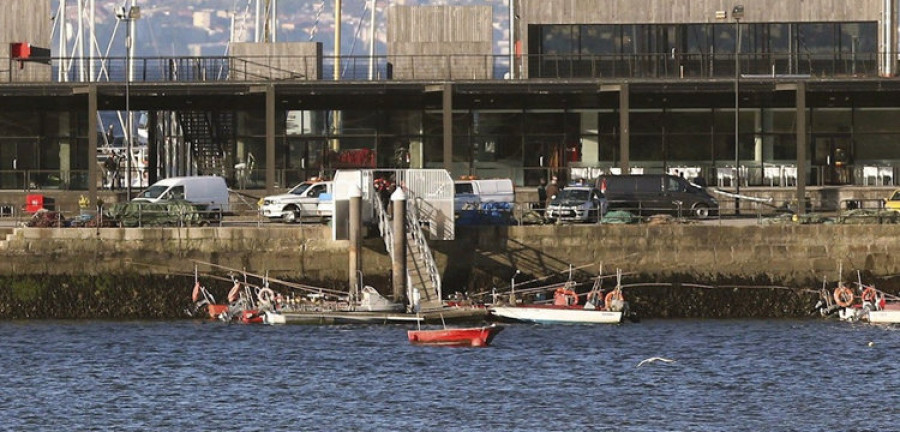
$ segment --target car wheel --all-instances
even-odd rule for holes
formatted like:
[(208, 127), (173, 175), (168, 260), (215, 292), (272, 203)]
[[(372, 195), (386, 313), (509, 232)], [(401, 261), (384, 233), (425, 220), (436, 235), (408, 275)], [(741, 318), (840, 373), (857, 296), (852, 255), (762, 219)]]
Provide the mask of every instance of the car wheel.
[(699, 204), (701, 205), (697, 205), (693, 210), (693, 213), (696, 217), (700, 219), (704, 219), (708, 218), (710, 213), (709, 208), (705, 205)]
[(297, 210), (294, 206), (287, 208), (283, 211), (283, 223), (295, 223), (299, 219), (299, 215)]

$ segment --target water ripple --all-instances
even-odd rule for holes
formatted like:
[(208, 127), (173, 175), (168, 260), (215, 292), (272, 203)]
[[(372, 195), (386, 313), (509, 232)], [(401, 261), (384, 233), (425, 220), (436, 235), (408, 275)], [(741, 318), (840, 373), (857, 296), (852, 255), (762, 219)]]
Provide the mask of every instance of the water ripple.
[[(656, 320), (618, 326), (509, 326), (487, 349), (449, 349), (408, 345), (404, 326), (265, 327), (194, 321), (162, 322), (95, 322), (53, 321), (0, 323), (4, 379), (0, 381), (0, 403), (4, 408), (4, 430), (189, 430), (282, 429), (312, 431), (351, 430), (659, 431), (858, 430), (891, 429), (897, 415), (898, 397), (892, 386), (900, 377), (895, 361), (900, 339), (897, 328), (818, 321), (748, 321)], [(638, 363), (652, 357), (664, 357), (675, 362)]]

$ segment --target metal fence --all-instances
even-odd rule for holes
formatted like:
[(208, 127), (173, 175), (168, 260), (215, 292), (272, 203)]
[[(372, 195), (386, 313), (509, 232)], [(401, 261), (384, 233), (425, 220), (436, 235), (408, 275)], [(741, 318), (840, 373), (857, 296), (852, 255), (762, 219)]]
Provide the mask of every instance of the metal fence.
[[(738, 71), (735, 70), (735, 54), (679, 54), (674, 56), (668, 53), (538, 55), (524, 55), (516, 60), (517, 66), (511, 69), (509, 56), (464, 54), (444, 55), (319, 56), (264, 56), (132, 57), (132, 82), (274, 81), (347, 80), (491, 80), (514, 79), (685, 79), (734, 78), (738, 73), (745, 78), (764, 77), (870, 78), (879, 76), (878, 52), (860, 52), (852, 55), (799, 53), (779, 54), (738, 54)], [(96, 59), (72, 57), (51, 57), (52, 80), (63, 82), (104, 81), (126, 82), (129, 57), (111, 57)], [(0, 68), (0, 82), (22, 82), (17, 59), (8, 58)]]

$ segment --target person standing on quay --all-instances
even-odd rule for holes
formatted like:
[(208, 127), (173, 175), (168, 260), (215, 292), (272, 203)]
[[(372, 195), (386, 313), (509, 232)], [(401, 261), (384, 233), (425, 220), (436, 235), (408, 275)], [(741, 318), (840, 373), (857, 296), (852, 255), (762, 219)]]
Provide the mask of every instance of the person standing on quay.
[(553, 176), (550, 184), (546, 189), (547, 200), (552, 200), (559, 192), (558, 179), (556, 176)]
[(547, 196), (546, 179), (542, 178), (541, 177), (539, 187), (537, 188), (538, 198), (538, 208), (543, 210), (546, 206)]

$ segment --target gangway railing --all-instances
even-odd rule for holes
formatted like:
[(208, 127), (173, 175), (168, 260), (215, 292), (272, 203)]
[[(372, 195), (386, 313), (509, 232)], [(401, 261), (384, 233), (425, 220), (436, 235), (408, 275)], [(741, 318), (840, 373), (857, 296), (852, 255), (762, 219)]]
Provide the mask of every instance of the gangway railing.
[[(418, 261), (424, 263), (428, 281), (431, 285), (434, 297), (438, 302), (442, 298), (441, 277), (431, 250), (427, 243), (426, 237), (421, 227), (422, 223), (418, 214), (418, 205), (408, 203), (406, 227), (408, 233), (412, 239), (412, 244), (408, 244), (406, 251), (415, 253)], [(373, 196), (372, 201), (378, 228), (389, 256), (393, 257), (394, 253), (393, 247), (394, 239), (393, 225), (381, 199)], [(415, 285), (411, 270), (407, 267), (407, 283), (410, 288)]]
[(422, 227), (418, 214), (419, 210), (418, 205), (419, 200), (413, 200), (407, 203), (407, 219), (406, 223), (407, 229), (410, 234), (415, 245), (418, 256), (424, 263), (428, 278), (431, 283), (434, 290), (435, 297), (439, 302), (442, 298), (442, 291), (440, 274), (424, 233)]

